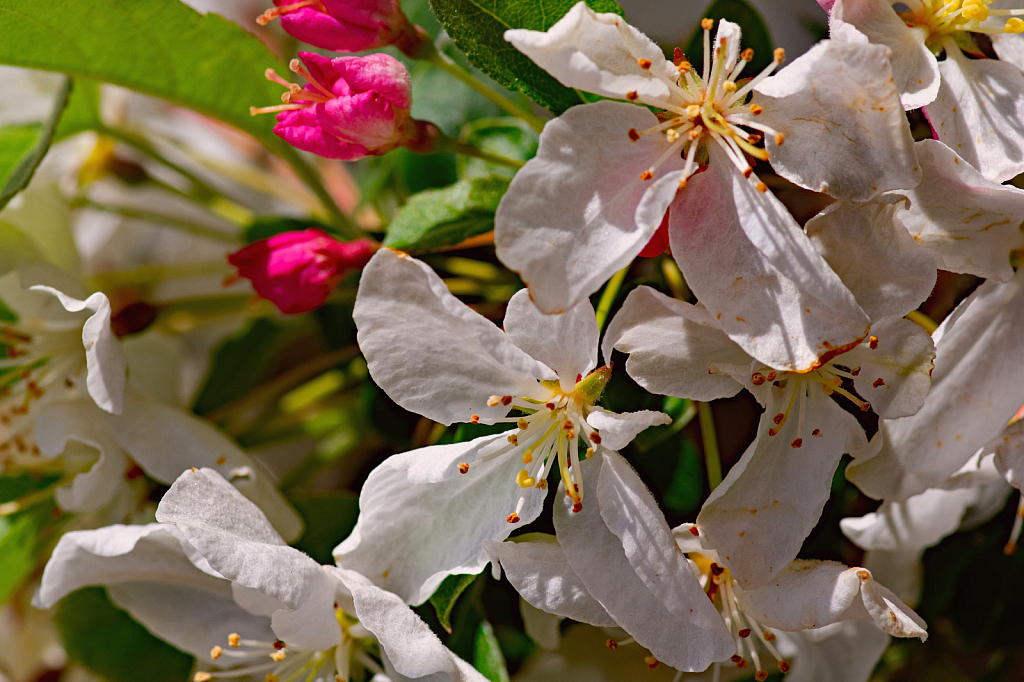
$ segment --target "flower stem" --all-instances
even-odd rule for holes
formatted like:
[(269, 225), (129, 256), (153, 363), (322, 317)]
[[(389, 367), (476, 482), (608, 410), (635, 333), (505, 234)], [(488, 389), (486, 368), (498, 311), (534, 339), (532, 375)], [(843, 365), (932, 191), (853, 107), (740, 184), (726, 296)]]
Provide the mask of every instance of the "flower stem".
[(706, 469), (710, 490), (712, 491), (722, 482), (722, 472), (715, 426), (710, 404), (706, 402), (697, 402), (698, 417), (702, 438)]
[(102, 203), (83, 198), (72, 201), (72, 207), (88, 208), (118, 215), (128, 218), (143, 220), (182, 230), (197, 236), (217, 241), (236, 247), (242, 245), (242, 239), (237, 235), (230, 234), (217, 229), (197, 224), (171, 216), (150, 212), (145, 210)]
[(516, 170), (520, 169), (524, 166), (524, 162), (484, 151), (477, 147), (444, 136), (438, 139), (435, 144), (435, 151), (453, 153), (480, 159), (491, 163), (495, 163)]
[(441, 52), (436, 50), (425, 60), (436, 67), (450, 74), (464, 83), (507, 113), (523, 120), (539, 133), (545, 125), (543, 120), (480, 82), (470, 73), (461, 67)]
[(332, 223), (346, 239), (353, 240), (366, 237), (365, 233), (356, 226), (344, 213), (326, 188), (318, 171), (309, 164), (291, 147), (286, 145), (279, 150), (281, 156), (286, 161), (309, 188), (314, 192), (329, 215)]
[[(605, 321), (616, 298), (630, 266), (628, 265), (616, 273), (608, 282), (599, 301), (596, 313), (597, 322), (599, 331), (603, 328)], [(608, 357), (604, 359), (608, 362)]]

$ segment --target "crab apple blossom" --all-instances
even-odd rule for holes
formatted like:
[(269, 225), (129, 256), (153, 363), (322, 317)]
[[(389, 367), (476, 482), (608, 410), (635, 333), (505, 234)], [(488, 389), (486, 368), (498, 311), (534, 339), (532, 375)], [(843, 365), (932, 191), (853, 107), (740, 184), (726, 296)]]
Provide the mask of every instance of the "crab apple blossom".
[(239, 276), (249, 279), (260, 296), (271, 301), (285, 314), (297, 314), (314, 310), (323, 304), (348, 270), (361, 269), (375, 252), (377, 246), (367, 238), (348, 242), (341, 242), (320, 230), (312, 228), (307, 230), (281, 233), (253, 243), (228, 256), (228, 262), (237, 268)]
[(257, 18), (257, 24), (264, 25), (279, 18), (283, 29), (291, 36), (316, 47), (339, 52), (358, 52), (393, 45), (410, 57), (415, 57), (431, 39), (421, 28), (410, 23), (397, 0), (274, 0), (275, 7), (267, 10)]
[(257, 507), (212, 469), (186, 471), (163, 497), (156, 513), (160, 523), (137, 526), (114, 526), (64, 535), (47, 565), (36, 602), (48, 607), (73, 590), (86, 585), (106, 585), (112, 600), (155, 634), (197, 657), (202, 670), (194, 675), (195, 682), (246, 677), (276, 681), (300, 677), (315, 682), (350, 679), (351, 673), (362, 671), (395, 679), (426, 679), (450, 682), (482, 682), (485, 678), (443, 646), (427, 625), (393, 594), (385, 592), (354, 571), (322, 565), (284, 542)]
[[(981, 55), (969, 33), (981, 33), (995, 36), (1024, 32), (1023, 9), (993, 9), (990, 0), (914, 0), (908, 3), (894, 3), (889, 0), (837, 0), (833, 3), (821, 3), (829, 13), (830, 34), (835, 40), (874, 43), (888, 46), (892, 51), (893, 75), (905, 109), (923, 108), (935, 136), (991, 180), (1003, 182), (1024, 171), (1024, 76), (1018, 66), (998, 60), (968, 58), (963, 50)], [(907, 11), (896, 12), (896, 5), (906, 5)]]
[[(538, 153), (515, 177), (497, 212), (495, 237), (499, 259), (522, 275), (540, 309), (549, 313), (567, 309), (632, 260), (649, 242), (671, 204), (670, 227), (718, 220), (723, 212), (736, 227), (721, 231), (695, 229), (671, 249), (694, 293), (710, 308), (720, 309), (739, 338), (772, 335), (770, 325), (754, 322), (761, 310), (777, 318), (779, 290), (794, 290), (813, 303), (802, 333), (811, 349), (793, 351), (794, 368), (804, 368), (823, 352), (822, 340), (839, 347), (859, 339), (867, 325), (863, 313), (810, 246), (794, 220), (753, 173), (748, 157), (771, 161), (779, 173), (801, 185), (842, 198), (866, 199), (888, 189), (912, 187), (921, 179), (907, 125), (899, 106), (885, 47), (824, 42), (773, 76), (784, 55), (779, 50), (768, 69), (741, 86), (737, 80), (752, 53), (740, 50), (740, 27), (723, 20), (712, 42), (710, 20), (705, 21), (705, 64), (701, 73), (679, 53), (675, 62), (666, 60), (655, 44), (613, 14), (596, 14), (580, 2), (547, 32), (509, 30), (505, 38), (565, 85), (629, 102), (601, 102), (573, 108), (545, 126)], [(720, 273), (738, 270), (740, 275), (772, 278), (778, 285), (751, 287), (739, 295), (722, 290)], [(829, 334), (814, 322), (829, 309)], [(709, 172), (695, 177), (698, 167), (710, 163)], [(791, 334), (775, 326), (778, 339)]]
[(348, 161), (384, 154), (402, 145), (415, 150), (427, 148), (439, 132), (432, 124), (409, 118), (412, 101), (411, 81), (407, 70), (399, 61), (385, 54), (373, 54), (366, 57), (342, 57), (330, 59), (314, 53), (302, 52), (290, 64), (291, 70), (308, 81), (304, 89), (283, 79), (271, 69), (266, 70), (266, 78), (288, 89), (282, 96), (284, 104), (264, 108), (249, 107), (252, 115), (277, 112), (276, 134), (296, 148), (328, 158)]
[(650, 411), (615, 414), (596, 405), (611, 374), (608, 367), (596, 369), (598, 332), (594, 311), (587, 300), (562, 315), (542, 315), (523, 290), (511, 297), (504, 321), (504, 331), (455, 298), (429, 266), (398, 252), (381, 248), (363, 271), (353, 316), (358, 329), (358, 341), (373, 379), (399, 406), (440, 423), (512, 424), (513, 430), (458, 443), (432, 446), (395, 455), (375, 468), (361, 490), (359, 519), (353, 534), (334, 551), (337, 561), (362, 572), (415, 605), (427, 599), (447, 574), (477, 572), (488, 562), (481, 541), (501, 538), (540, 515), (552, 468), (557, 466), (574, 509), (586, 508), (581, 468), (594, 453), (622, 448), (646, 427), (670, 422), (666, 414)]

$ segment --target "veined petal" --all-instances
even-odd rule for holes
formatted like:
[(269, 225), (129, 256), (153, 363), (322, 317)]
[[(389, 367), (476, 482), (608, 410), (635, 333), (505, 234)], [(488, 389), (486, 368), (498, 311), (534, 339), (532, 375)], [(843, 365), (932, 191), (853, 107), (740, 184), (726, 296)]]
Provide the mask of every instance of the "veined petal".
[(858, 394), (870, 403), (874, 413), (888, 419), (912, 415), (921, 408), (930, 389), (935, 347), (929, 334), (916, 323), (900, 318), (886, 318), (872, 325), (871, 334), (875, 341), (861, 344), (842, 356), (840, 362), (861, 369), (853, 381)]
[(931, 103), (936, 97), (941, 82), (937, 61), (925, 44), (926, 29), (908, 27), (897, 14), (888, 0), (836, 0), (830, 16), (830, 35), (837, 39), (845, 35), (841, 28), (844, 23), (851, 24), (872, 43), (884, 45), (892, 50), (890, 57), (895, 85), (901, 96), (903, 107), (907, 110), (915, 109)]
[[(652, 105), (669, 98), (670, 89), (665, 80), (674, 80), (679, 74), (672, 64), (666, 60), (661, 49), (646, 36), (627, 24), (621, 16), (611, 13), (599, 14), (588, 8), (585, 2), (579, 2), (546, 32), (518, 29), (506, 30), (504, 38), (565, 86), (617, 99), (626, 99), (628, 93), (635, 92), (639, 100)], [(641, 58), (649, 62), (646, 70), (638, 62)]]
[[(596, 500), (584, 501), (581, 512), (572, 513), (573, 502), (559, 491), (554, 506), (553, 518), (557, 536), (570, 565), (593, 597), (599, 601), (616, 623), (660, 661), (685, 672), (704, 670), (713, 662), (727, 659), (734, 651), (732, 641), (689, 620), (680, 619), (666, 607), (661, 598), (651, 591), (634, 569), (623, 548), (623, 542), (608, 528)], [(586, 489), (595, 490), (602, 455), (580, 464)]]
[(258, 508), (215, 471), (207, 469), (185, 471), (162, 498), (156, 513), (158, 520), (175, 524), (189, 542), (209, 561), (211, 566), (224, 577), (284, 602), (290, 609), (275, 612), (272, 622), (275, 633), (291, 643), (307, 649), (322, 650), (332, 648), (340, 640), (341, 632), (333, 606), (337, 582), (319, 564), (303, 553), (287, 546)]
[(647, 410), (625, 413), (610, 412), (596, 407), (587, 417), (588, 424), (599, 431), (602, 445), (611, 450), (619, 450), (627, 446), (639, 433), (652, 426), (671, 424), (672, 418), (662, 412)]
[(938, 65), (943, 80), (935, 101), (927, 106), (925, 112), (938, 140), (945, 144), (990, 180), (1001, 183), (1024, 171), (1024, 75), (1016, 66), (989, 59), (969, 59), (953, 45), (946, 50), (947, 58)]
[(980, 448), (1002, 429), (1021, 405), (1020, 385), (1024, 382), (1024, 348), (1020, 343), (1019, 331), (1024, 323), (1024, 270), (1007, 283), (986, 282), (959, 305), (946, 319), (933, 336), (936, 343), (936, 355), (931, 390), (921, 409), (914, 416), (882, 421), (874, 438), (881, 440), (878, 455), (852, 462), (846, 474), (865, 494), (878, 499), (903, 499), (941, 485)]
[(800, 186), (847, 201), (867, 201), (883, 191), (916, 187), (921, 180), (921, 171), (914, 150), (913, 138), (895, 85), (889, 60), (890, 51), (886, 46), (835, 41), (823, 41), (776, 74), (763, 81), (754, 89), (762, 96), (754, 98), (764, 109), (757, 120), (784, 134), (784, 144), (779, 146), (772, 135), (766, 136), (765, 142), (772, 166), (782, 175)]
[(546, 315), (540, 312), (531, 300), (526, 290), (520, 290), (509, 300), (504, 321), (506, 337), (514, 344), (530, 356), (553, 370), (558, 377), (563, 391), (570, 392), (574, 389), (577, 375), (585, 376), (596, 366), (599, 332), (593, 307), (588, 300), (584, 299), (571, 309), (562, 314)]
[[(517, 528), (534, 520), (542, 509), (545, 492), (537, 489), (521, 489), (515, 478), (524, 465), (516, 455), (506, 456), (470, 469), (465, 475), (445, 473), (457, 472), (459, 461), (471, 463), (481, 449), (504, 440), (504, 433), (463, 443), (424, 448), (392, 456), (371, 472), (360, 493), (360, 515), (352, 534), (333, 551), (338, 565), (365, 574), (381, 587), (397, 594), (408, 603), (416, 605), (424, 602), (448, 575), (480, 572), (490, 560), (482, 545), (483, 540), (501, 541)], [(516, 524), (506, 520), (525, 491), (526, 501)], [(429, 471), (436, 482), (424, 483), (422, 476)]]
[[(995, 34), (990, 36), (994, 50), (1001, 61), (1011, 64), (1024, 71), (1024, 36), (1017, 34), (1003, 34)], [(1005, 5), (1002, 9), (1011, 9), (1012, 5)], [(998, 1), (994, 6), (1002, 5)]]
[(897, 215), (917, 242), (933, 253), (940, 268), (957, 272), (964, 272), (999, 281), (1007, 281), (1014, 276), (1009, 260), (1010, 251), (1024, 247), (1024, 237), (1020, 230), (1021, 217), (1024, 213), (1024, 191), (989, 180), (942, 142), (929, 139), (916, 143), (919, 159), (929, 181), (910, 191), (903, 192), (910, 200), (909, 207)]
[(704, 308), (671, 298), (644, 285), (630, 292), (619, 311), (609, 324), (603, 343), (603, 352), (606, 362), (610, 360), (612, 348), (628, 354), (626, 372), (643, 387), (654, 393), (706, 401), (735, 395), (742, 387), (729, 374), (712, 371), (712, 366), (718, 364), (750, 365), (750, 356), (723, 331), (718, 323)]
[(374, 381), (394, 400), (404, 408), (445, 424), (468, 420), (477, 413), (485, 423), (504, 415), (509, 409), (504, 406), (487, 407), (487, 399), (493, 395), (529, 396), (538, 391), (537, 379), (555, 379), (554, 373), (515, 346), (497, 326), (465, 305), (451, 294), (441, 279), (425, 263), (388, 249), (380, 249), (363, 271), (353, 314), (358, 330), (358, 342)]
[(484, 548), (499, 562), (509, 581), (524, 600), (542, 611), (600, 627), (615, 627), (616, 623), (600, 603), (591, 596), (582, 581), (569, 564), (564, 552), (554, 536), (537, 533), (518, 537), (515, 541), (497, 542), (485, 539)]
[(901, 199), (887, 199), (861, 204), (837, 202), (827, 207), (807, 223), (806, 231), (813, 244), (854, 295), (861, 307), (872, 320), (895, 316), (902, 316), (917, 308), (931, 293), (936, 281), (936, 257), (913, 239), (901, 221), (908, 213), (900, 211), (904, 203)]
[[(630, 104), (606, 101), (574, 107), (555, 120), (548, 122), (541, 136), (537, 155), (517, 172), (495, 215), (495, 242), (499, 259), (523, 278), (537, 307), (544, 313), (564, 312), (598, 289), (613, 274), (631, 262), (647, 244), (661, 223), (662, 215), (655, 216), (654, 203), (643, 211), (637, 210), (648, 191), (662, 195), (653, 185), (661, 177), (683, 168), (683, 160), (675, 153), (656, 170), (651, 181), (640, 178), (670, 145), (662, 134), (641, 135), (636, 141), (630, 139), (629, 130), (642, 131), (660, 125), (658, 120), (648, 109)], [(637, 217), (647, 220), (638, 224)]]
[(804, 406), (794, 403), (780, 429), (770, 436), (768, 430), (776, 428), (776, 415), (786, 408), (789, 396), (773, 388), (773, 400), (761, 418), (755, 440), (704, 504), (697, 521), (700, 532), (727, 562), (739, 584), (747, 589), (766, 584), (795, 558), (804, 540), (815, 525), (829, 496), (833, 474), (843, 454), (865, 446), (863, 431), (855, 420), (813, 384), (808, 387)]
[(39, 285), (31, 287), (31, 291), (41, 291), (54, 295), (68, 312), (92, 311), (92, 315), (84, 323), (82, 337), (87, 359), (87, 389), (97, 405), (108, 412), (119, 415), (123, 406), (123, 394), (126, 381), (127, 368), (118, 343), (110, 327), (111, 310), (109, 301), (103, 293), (99, 292), (93, 294), (83, 301), (72, 298), (52, 287)]
[(788, 633), (784, 636), (793, 642), (796, 651), (793, 656), (791, 669), (787, 676), (787, 682), (816, 682), (827, 679), (831, 682), (866, 682), (889, 642), (889, 636), (873, 623), (865, 621), (841, 621), (819, 629)]
[(819, 254), (784, 206), (772, 194), (758, 192), (753, 183), (739, 173), (717, 145), (709, 146), (711, 159), (708, 171), (694, 176), (669, 211), (671, 251), (692, 290), (729, 337), (751, 356), (778, 370), (806, 371), (820, 365), (820, 358), (857, 342), (866, 334), (869, 321), (851, 293)]

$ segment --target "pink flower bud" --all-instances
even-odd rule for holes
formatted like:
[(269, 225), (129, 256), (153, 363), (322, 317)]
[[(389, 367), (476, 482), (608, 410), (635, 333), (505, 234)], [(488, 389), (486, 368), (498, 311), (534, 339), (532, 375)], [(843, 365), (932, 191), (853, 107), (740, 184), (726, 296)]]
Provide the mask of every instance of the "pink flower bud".
[(284, 30), (297, 39), (323, 49), (341, 52), (357, 52), (393, 44), (408, 55), (414, 56), (424, 40), (430, 41), (424, 31), (410, 23), (396, 0), (274, 0), (275, 7), (266, 11), (256, 21), (261, 25), (265, 25), (272, 20), (279, 17)]
[(376, 244), (366, 238), (350, 242), (340, 242), (319, 229), (309, 229), (302, 231), (285, 232), (253, 243), (228, 256), (228, 262), (237, 268), (240, 276), (249, 279), (258, 294), (274, 303), (284, 314), (297, 314), (316, 309), (324, 303), (347, 271), (364, 267), (377, 248)]
[(328, 158), (355, 160), (366, 156), (379, 155), (403, 145), (407, 146), (423, 137), (425, 124), (409, 118), (409, 109), (412, 103), (411, 82), (408, 72), (400, 62), (386, 54), (373, 54), (366, 57), (344, 57), (331, 59), (304, 52), (299, 54), (305, 66), (297, 60), (292, 60), (290, 68), (309, 82), (304, 88), (288, 82), (268, 68), (266, 77), (290, 89), (281, 97), (287, 104), (271, 107), (249, 109), (252, 114), (278, 112), (276, 134), (297, 148)]

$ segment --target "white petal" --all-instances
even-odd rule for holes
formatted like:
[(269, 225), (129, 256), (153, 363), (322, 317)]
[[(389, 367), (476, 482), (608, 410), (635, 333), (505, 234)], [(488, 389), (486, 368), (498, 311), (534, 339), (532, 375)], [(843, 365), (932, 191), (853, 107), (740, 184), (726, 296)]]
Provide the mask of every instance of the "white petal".
[(908, 27), (896, 13), (888, 0), (836, 0), (830, 18), (830, 34), (835, 38), (841, 38), (843, 34), (841, 28), (844, 23), (850, 23), (873, 43), (884, 45), (890, 48), (894, 79), (905, 109), (915, 109), (928, 104), (934, 100), (940, 84), (938, 65), (934, 56), (925, 45), (926, 29)]
[[(447, 575), (480, 572), (490, 560), (481, 543), (488, 539), (501, 541), (517, 528), (534, 520), (541, 512), (545, 491), (530, 489), (518, 523), (508, 523), (506, 519), (514, 510), (523, 489), (516, 484), (516, 475), (524, 466), (514, 452), (472, 469), (465, 475), (456, 474), (459, 460), (471, 463), (480, 449), (505, 439), (501, 433), (464, 443), (424, 448), (392, 456), (372, 471), (360, 492), (360, 515), (353, 533), (333, 551), (338, 565), (364, 574), (380, 586), (397, 594), (409, 604), (419, 604), (429, 598)], [(427, 474), (438, 482), (422, 483)]]
[(872, 623), (864, 621), (843, 621), (815, 630), (792, 633), (785, 633), (784, 637), (792, 641), (798, 649), (792, 659), (792, 667), (786, 678), (788, 682), (816, 682), (827, 679), (831, 682), (866, 682), (889, 642), (889, 636)]
[(341, 631), (333, 609), (336, 581), (316, 562), (301, 552), (287, 546), (257, 507), (211, 468), (184, 472), (162, 498), (156, 513), (158, 520), (175, 524), (189, 542), (209, 561), (211, 566), (224, 577), (284, 602), (291, 610), (274, 613), (273, 630), (288, 642), (309, 649), (328, 649), (339, 643)]
[(755, 87), (762, 97), (754, 97), (764, 110), (756, 119), (785, 135), (784, 145), (777, 146), (773, 135), (766, 136), (765, 141), (772, 165), (779, 174), (804, 187), (842, 200), (865, 201), (884, 191), (914, 187), (921, 181), (921, 174), (909, 126), (894, 83), (889, 58), (890, 50), (884, 46), (824, 40), (785, 68)]
[(609, 530), (619, 538), (626, 556), (636, 573), (655, 597), (677, 618), (700, 628), (721, 647), (731, 638), (722, 619), (697, 581), (686, 557), (679, 551), (675, 539), (654, 498), (636, 473), (622, 457), (615, 453), (607, 453), (603, 459), (597, 490), (602, 516)]
[(506, 337), (524, 352), (553, 370), (558, 377), (563, 391), (572, 392), (578, 375), (586, 376), (597, 364), (597, 356), (599, 332), (594, 311), (589, 301), (585, 299), (565, 313), (550, 315), (542, 314), (530, 299), (527, 290), (520, 290), (509, 301), (504, 321)]
[(520, 614), (523, 620), (525, 633), (542, 649), (550, 651), (558, 648), (561, 640), (561, 632), (560, 628), (562, 617), (557, 615), (545, 612), (533, 606), (520, 596)]
[[(1000, 60), (1013, 65), (1020, 69), (1024, 70), (1024, 36), (1017, 34), (994, 34), (989, 36), (992, 41), (993, 47)], [(1007, 9), (1012, 7), (1006, 6)]]
[(1018, 420), (1006, 428), (1002, 435), (993, 441), (995, 454), (994, 462), (999, 471), (1003, 474), (1008, 483), (1019, 490), (1024, 486), (1024, 420)]
[(873, 350), (870, 339), (842, 356), (836, 362), (852, 367), (859, 367), (860, 371), (853, 381), (858, 394), (870, 403), (874, 412), (884, 418), (895, 418), (913, 415), (922, 407), (930, 388), (935, 348), (928, 333), (914, 322), (900, 318), (886, 318), (872, 325), (871, 336), (878, 340)]
[(1014, 279), (1004, 284), (986, 282), (952, 312), (933, 336), (937, 348), (931, 390), (923, 406), (914, 416), (893, 420), (882, 420), (875, 438), (881, 439), (880, 453), (868, 459), (852, 462), (846, 474), (865, 494), (878, 499), (903, 499), (940, 485), (963, 465), (973, 454), (1000, 431), (1022, 404), (1020, 386), (1024, 381), (1024, 347), (1020, 342), (1019, 330), (1024, 323), (1024, 272), (1018, 272)]
[(110, 327), (111, 310), (109, 301), (105, 295), (99, 292), (93, 294), (83, 301), (74, 299), (51, 287), (39, 285), (30, 288), (34, 291), (43, 291), (57, 297), (66, 310), (73, 312), (88, 310), (94, 312), (84, 323), (82, 337), (87, 359), (87, 387), (96, 404), (108, 412), (119, 414), (122, 409), (127, 368), (118, 343)]
[(943, 143), (929, 139), (916, 143), (918, 157), (929, 181), (904, 194), (910, 199), (909, 209), (899, 214), (899, 218), (916, 241), (933, 253), (941, 268), (957, 272), (965, 272), (1003, 282), (1012, 278), (1014, 272), (1010, 264), (1010, 251), (1024, 247), (1024, 238), (1020, 230), (1020, 218), (1024, 213), (1024, 190), (990, 181)]
[[(862, 447), (863, 431), (854, 418), (822, 393), (816, 384), (811, 384), (806, 401), (804, 425), (800, 428), (798, 397), (781, 429), (773, 436), (769, 435), (775, 416), (785, 408), (789, 396), (773, 388), (774, 398), (760, 420), (757, 437), (704, 504), (697, 521), (702, 536), (726, 561), (738, 582), (746, 589), (763, 585), (795, 558), (804, 540), (816, 524), (829, 495), (833, 475), (842, 455)], [(799, 447), (793, 447), (799, 437)]]
[(720, 326), (705, 309), (664, 295), (647, 286), (640, 286), (630, 292), (619, 311), (609, 324), (603, 343), (603, 352), (606, 362), (610, 360), (612, 347), (629, 355), (626, 364), (627, 373), (649, 392), (706, 401), (735, 395), (742, 387), (726, 373), (712, 373), (712, 365), (719, 364), (749, 365), (750, 357), (722, 331)]
[(857, 572), (861, 579), (861, 595), (864, 606), (876, 624), (890, 635), (897, 637), (916, 637), (923, 641), (927, 640), (926, 624), (920, 617), (888, 589), (873, 580), (869, 571), (862, 568), (849, 570)]
[(472, 414), (478, 414), (484, 422), (503, 416), (508, 407), (487, 407), (486, 402), (491, 395), (528, 396), (537, 390), (537, 379), (553, 379), (555, 374), (515, 346), (496, 325), (472, 310), (452, 295), (439, 277), (425, 263), (388, 249), (380, 249), (363, 271), (353, 314), (358, 330), (358, 341), (374, 380), (394, 400), (404, 408), (445, 424), (469, 421)]
[(930, 252), (915, 242), (900, 220), (906, 216), (906, 211), (897, 215), (902, 202), (881, 200), (864, 204), (834, 203), (807, 222), (806, 232), (817, 249), (854, 295), (861, 307), (873, 321), (892, 316), (902, 316), (917, 308), (931, 293), (936, 280), (936, 259)]
[(562, 549), (555, 537), (538, 533), (522, 536), (515, 541), (497, 542), (488, 540), (484, 542), (485, 549), (499, 561), (509, 581), (524, 600), (542, 611), (597, 626), (613, 627), (617, 624), (596, 599), (590, 595), (583, 583), (570, 566)]
[(626, 413), (617, 413), (606, 411), (600, 408), (595, 408), (587, 417), (588, 424), (599, 431), (601, 439), (601, 444), (611, 450), (619, 450), (625, 447), (641, 432), (651, 426), (670, 424), (673, 420), (669, 416), (661, 412), (648, 410)]
[(992, 181), (1003, 182), (1024, 171), (1024, 75), (1016, 66), (989, 59), (967, 59), (958, 48), (947, 49), (947, 58), (938, 65), (943, 80), (935, 101), (927, 106), (925, 112), (937, 138)]
[[(664, 134), (647, 134), (632, 142), (628, 134), (631, 129), (642, 131), (660, 124), (656, 117), (644, 107), (608, 101), (574, 107), (545, 126), (536, 156), (517, 172), (495, 215), (495, 243), (499, 260), (522, 276), (538, 308), (545, 313), (564, 312), (598, 289), (613, 274), (630, 263), (648, 243), (662, 221), (654, 202), (642, 212), (637, 209), (648, 192), (662, 193), (640, 177), (669, 145)], [(683, 161), (675, 153), (655, 172), (655, 180), (683, 167)], [(672, 190), (671, 186), (658, 185), (661, 190)], [(638, 216), (648, 222), (637, 223)]]
[[(665, 79), (675, 80), (679, 72), (666, 60), (660, 48), (647, 37), (626, 23), (622, 17), (612, 13), (598, 14), (589, 9), (584, 2), (579, 2), (546, 32), (518, 29), (506, 30), (504, 38), (565, 86), (602, 95), (614, 99), (626, 99), (627, 93), (636, 92), (639, 100), (654, 104), (669, 98), (670, 91)], [(648, 69), (642, 69), (637, 59), (648, 59), (652, 64)], [(619, 25), (625, 28), (625, 36), (620, 30)], [(664, 76), (660, 79), (655, 75), (659, 72)]]
[[(733, 643), (689, 621), (677, 618), (639, 577), (624, 552), (622, 541), (610, 531), (601, 515), (598, 500), (584, 499), (582, 511), (572, 514), (572, 501), (560, 491), (555, 500), (553, 518), (558, 539), (572, 568), (583, 582), (590, 594), (601, 603), (614, 620), (660, 661), (680, 670), (703, 670), (715, 661), (726, 660), (733, 652)], [(598, 474), (597, 469), (603, 456), (581, 463), (585, 490), (595, 490)]]
[(774, 368), (805, 371), (819, 364), (819, 358), (858, 341), (867, 331), (868, 319), (847, 288), (818, 253), (792, 217), (774, 196), (758, 192), (750, 181), (741, 175), (715, 144), (710, 146), (711, 162), (708, 171), (694, 176), (669, 211), (671, 251), (692, 290), (726, 333), (750, 355)]

